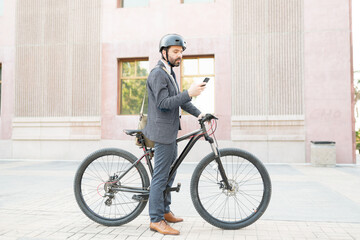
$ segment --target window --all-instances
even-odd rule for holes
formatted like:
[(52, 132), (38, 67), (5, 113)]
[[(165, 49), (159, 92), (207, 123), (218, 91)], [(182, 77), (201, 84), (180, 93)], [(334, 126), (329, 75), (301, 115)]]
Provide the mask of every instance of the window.
[(149, 0), (118, 0), (118, 8), (124, 8), (141, 7), (147, 7), (149, 4)]
[(188, 89), (193, 82), (201, 82), (205, 77), (209, 77), (210, 79), (207, 85), (206, 89), (200, 96), (193, 98), (192, 103), (197, 107), (203, 112), (211, 113), (215, 113), (214, 104), (214, 99), (215, 91), (214, 93), (215, 71), (215, 64), (213, 56), (204, 56), (200, 57), (184, 57), (181, 66), (181, 89)]
[[(119, 78), (118, 107), (118, 114), (125, 115), (130, 115), (139, 114), (143, 98), (146, 91), (146, 80), (149, 73), (149, 64), (148, 59), (123, 59), (119, 61)], [(147, 109), (147, 101), (145, 101), (144, 111), (148, 110)]]
[(210, 3), (215, 2), (215, 0), (181, 0), (181, 3)]

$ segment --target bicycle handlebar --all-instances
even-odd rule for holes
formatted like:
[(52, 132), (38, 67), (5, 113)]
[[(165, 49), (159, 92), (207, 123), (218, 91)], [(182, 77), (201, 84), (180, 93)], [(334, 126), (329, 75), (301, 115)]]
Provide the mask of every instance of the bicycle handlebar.
[(211, 114), (206, 114), (205, 116), (198, 120), (200, 124), (201, 125), (207, 121), (211, 121), (213, 119), (218, 120), (218, 118)]

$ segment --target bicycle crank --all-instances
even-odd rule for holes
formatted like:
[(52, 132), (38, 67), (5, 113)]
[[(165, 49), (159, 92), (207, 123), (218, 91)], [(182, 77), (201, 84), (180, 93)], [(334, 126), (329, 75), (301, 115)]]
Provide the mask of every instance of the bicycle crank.
[(139, 202), (146, 201), (149, 199), (149, 194), (139, 194), (138, 195), (134, 195), (133, 194), (132, 199), (137, 201)]
[(181, 187), (181, 183), (178, 183), (176, 187), (170, 188), (172, 187), (167, 187), (165, 191), (167, 193), (172, 192), (170, 191), (174, 191), (179, 192)]

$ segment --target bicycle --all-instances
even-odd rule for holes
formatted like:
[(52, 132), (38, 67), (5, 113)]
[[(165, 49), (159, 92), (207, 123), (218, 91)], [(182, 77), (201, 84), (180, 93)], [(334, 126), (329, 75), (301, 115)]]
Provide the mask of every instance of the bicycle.
[[(192, 201), (197, 211), (203, 219), (214, 226), (224, 229), (239, 229), (250, 225), (260, 218), (268, 206), (271, 196), (271, 181), (265, 166), (253, 155), (243, 150), (234, 148), (218, 149), (215, 135), (217, 118), (208, 113), (204, 118), (198, 120), (201, 128), (176, 139), (177, 142), (189, 139), (188, 143), (178, 158), (172, 164), (168, 179), (172, 177), (196, 142), (203, 137), (209, 142), (213, 151), (203, 158), (196, 167), (191, 178), (190, 189)], [(127, 135), (134, 136), (138, 138), (144, 153), (139, 159), (132, 154), (122, 149), (112, 148), (102, 149), (95, 152), (86, 157), (77, 170), (74, 183), (74, 191), (77, 203), (85, 215), (97, 223), (108, 226), (117, 226), (128, 223), (137, 217), (144, 209), (148, 201), (150, 184), (148, 174), (144, 166), (140, 161), (145, 158), (150, 175), (152, 175), (153, 169), (151, 161), (154, 155), (154, 149), (147, 147), (141, 130), (123, 130)], [(177, 186), (166, 189), (164, 195), (173, 190), (179, 192), (181, 186), (179, 183)], [(211, 127), (207, 130), (205, 124), (211, 122)]]

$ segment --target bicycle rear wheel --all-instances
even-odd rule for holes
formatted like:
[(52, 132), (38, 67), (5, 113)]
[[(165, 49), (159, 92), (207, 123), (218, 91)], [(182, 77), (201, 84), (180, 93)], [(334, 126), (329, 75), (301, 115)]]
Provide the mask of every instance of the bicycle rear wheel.
[[(119, 182), (115, 182), (115, 179), (120, 176), (130, 168), (137, 159), (135, 156), (128, 152), (120, 149), (102, 149), (90, 155), (82, 162), (77, 171), (74, 182), (74, 191), (77, 202), (80, 208), (89, 218), (98, 223), (108, 226), (118, 226), (130, 222), (139, 215), (147, 204), (147, 200), (140, 200), (133, 197), (135, 193), (130, 191), (147, 190), (149, 186), (149, 179), (146, 171), (144, 167), (141, 163), (137, 163)], [(124, 190), (118, 190), (123, 188), (124, 186)]]
[(194, 206), (200, 215), (209, 223), (217, 227), (225, 229), (237, 229), (245, 227), (253, 223), (261, 217), (265, 211), (270, 201), (271, 195), (271, 181), (268, 172), (262, 163), (253, 155), (245, 151), (238, 149), (220, 149), (220, 158), (232, 189), (228, 191), (225, 187), (219, 172), (217, 164), (215, 160), (215, 155), (212, 153), (203, 158), (194, 171), (191, 181), (191, 195)]

